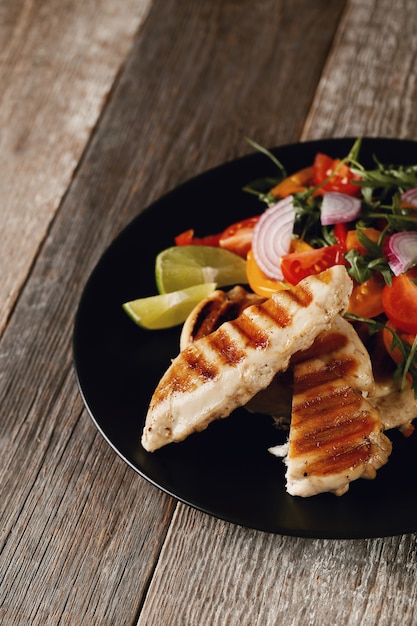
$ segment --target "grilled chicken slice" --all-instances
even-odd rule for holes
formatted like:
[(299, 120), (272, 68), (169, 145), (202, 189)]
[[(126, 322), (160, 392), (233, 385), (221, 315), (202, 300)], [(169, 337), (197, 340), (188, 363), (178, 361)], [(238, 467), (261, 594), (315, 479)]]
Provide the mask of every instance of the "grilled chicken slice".
[(222, 290), (217, 290), (195, 307), (183, 325), (180, 340), (180, 351), (184, 350), (187, 346), (204, 336), (208, 335), (214, 331), (225, 322), (233, 320), (241, 314), (246, 307), (264, 302), (266, 298), (261, 297), (256, 294), (249, 292), (241, 286), (236, 286), (226, 292)]
[[(374, 478), (378, 469), (387, 462), (391, 449), (391, 442), (384, 434), (380, 414), (364, 396), (375, 391), (370, 357), (352, 326), (342, 318), (338, 316), (329, 332), (322, 333), (310, 350), (311, 357), (294, 364), (294, 388), (291, 425), (288, 445), (269, 449), (273, 453), (281, 457), (285, 454), (287, 490), (291, 495), (310, 496), (329, 491), (342, 496), (349, 488), (350, 482), (359, 478)], [(304, 359), (308, 351), (298, 357)], [(324, 351), (320, 352), (320, 344)]]
[(157, 387), (151, 400), (142, 436), (142, 446), (149, 451), (153, 451), (168, 443), (181, 441), (193, 432), (203, 430), (215, 419), (226, 417), (236, 408), (243, 405), (260, 390), (267, 387), (277, 372), (287, 369), (292, 354), (310, 347), (317, 335), (330, 327), (335, 316), (347, 307), (352, 287), (352, 282), (343, 266), (335, 266), (316, 276), (310, 276), (291, 289), (277, 292), (264, 302), (247, 307), (237, 319), (224, 323), (214, 332), (196, 341), (184, 349), (174, 360)]

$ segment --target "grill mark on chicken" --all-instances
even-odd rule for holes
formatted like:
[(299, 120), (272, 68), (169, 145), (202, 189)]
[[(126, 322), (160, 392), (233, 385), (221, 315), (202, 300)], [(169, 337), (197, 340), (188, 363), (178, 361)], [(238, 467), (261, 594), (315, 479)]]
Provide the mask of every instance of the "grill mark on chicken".
[(349, 374), (354, 372), (357, 367), (357, 363), (356, 359), (347, 358), (343, 359), (336, 359), (332, 360), (322, 369), (304, 373), (297, 377), (297, 387), (299, 392), (303, 392), (313, 386), (316, 387), (323, 383), (347, 376)]
[(217, 353), (223, 364), (236, 364), (242, 361), (245, 357), (245, 351), (239, 348), (235, 341), (232, 340), (229, 334), (220, 328), (217, 333), (213, 333), (210, 337), (210, 345)]
[(296, 436), (293, 442), (293, 448), (295, 455), (314, 450), (330, 448), (334, 450), (343, 445), (343, 440), (348, 442), (353, 438), (367, 438), (374, 426), (374, 419), (370, 422), (368, 413), (362, 402), (363, 398), (360, 392), (349, 387), (335, 388), (329, 385), (316, 391), (319, 395), (317, 403), (303, 402), (293, 407), (292, 427)]
[(306, 289), (302, 285), (298, 284), (291, 290), (286, 290), (285, 292), (288, 296), (292, 300), (302, 307), (308, 307), (313, 300), (313, 296), (310, 290)]
[(242, 314), (240, 317), (230, 322), (231, 327), (238, 333), (245, 344), (247, 348), (251, 347), (264, 350), (269, 344), (269, 336), (258, 326), (257, 322), (249, 317)]
[(306, 410), (313, 420), (317, 414), (319, 418), (321, 413), (328, 414), (334, 410), (344, 407), (352, 401), (351, 394), (354, 390), (349, 386), (344, 385), (334, 388), (324, 386), (312, 387), (308, 390), (301, 391), (298, 387), (297, 382), (294, 383), (294, 395), (296, 396), (293, 403), (293, 409)]
[(201, 352), (192, 347), (185, 356), (186, 366), (178, 370), (168, 370), (163, 382), (155, 391), (154, 398), (154, 402), (161, 402), (165, 397), (167, 393), (184, 393), (194, 391), (201, 383), (201, 381), (215, 380), (219, 374), (219, 365), (208, 361)]
[[(289, 326), (292, 322), (292, 317), (291, 313), (288, 309), (286, 303), (282, 303), (278, 302), (272, 298), (270, 298), (262, 304), (255, 307), (255, 310), (259, 310), (259, 313), (267, 318), (274, 324), (282, 328)], [(287, 299), (291, 300), (290, 298)]]
[(306, 476), (321, 476), (325, 477), (337, 473), (341, 473), (348, 468), (351, 470), (367, 463), (372, 458), (372, 447), (369, 440), (364, 440), (359, 446), (357, 445), (344, 449), (339, 445), (337, 454), (329, 454), (328, 456), (319, 458), (314, 463), (309, 463), (306, 469)]
[[(185, 361), (189, 368), (190, 378), (194, 377), (203, 381), (216, 379), (219, 375), (221, 364), (217, 362), (208, 361), (200, 350), (189, 350), (185, 355)], [(184, 367), (184, 373), (187, 371)]]

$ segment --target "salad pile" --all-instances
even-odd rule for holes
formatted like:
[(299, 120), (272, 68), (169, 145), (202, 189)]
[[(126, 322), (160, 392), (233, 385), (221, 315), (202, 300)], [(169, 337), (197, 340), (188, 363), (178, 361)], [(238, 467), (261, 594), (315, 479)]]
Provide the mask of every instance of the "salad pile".
[(277, 165), (277, 179), (271, 183), (271, 179), (259, 180), (246, 186), (245, 190), (260, 197), (260, 209), (258, 214), (229, 226), (223, 232), (197, 237), (192, 228), (175, 237), (175, 246), (210, 246), (230, 251), (245, 260), (247, 283), (256, 294), (268, 297), (275, 291), (296, 284), (302, 279), (337, 264), (345, 266), (353, 281), (353, 290), (346, 318), (366, 326), (370, 335), (377, 334), (395, 364), (394, 383), (401, 391), (409, 380), (417, 396), (417, 164), (411, 166), (382, 164), (374, 156), (374, 168), (366, 169), (360, 162), (361, 139), (357, 139), (347, 157), (339, 160), (318, 152), (311, 166), (289, 175), (273, 155), (259, 146)]

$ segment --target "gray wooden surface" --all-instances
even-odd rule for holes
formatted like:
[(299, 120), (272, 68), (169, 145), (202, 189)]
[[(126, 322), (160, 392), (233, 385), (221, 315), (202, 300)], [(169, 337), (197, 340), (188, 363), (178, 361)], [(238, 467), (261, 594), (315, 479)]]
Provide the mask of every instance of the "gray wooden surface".
[(90, 421), (76, 386), (71, 345), (74, 316), (84, 284), (107, 245), (142, 209), (165, 192), (203, 170), (251, 151), (246, 136), (270, 146), (310, 138), (363, 134), (417, 139), (417, 5), (414, 0), (175, 0), (102, 0), (30, 3), (20, 0), (4, 0), (0, 9), (1, 56), (0, 91), (0, 230), (2, 243), (0, 297), (0, 488), (0, 624), (134, 625), (244, 625), (307, 624), (368, 625), (417, 624), (416, 594), (417, 547), (415, 534), (381, 539), (346, 541), (302, 539), (272, 535), (231, 525), (179, 504), (143, 480), (114, 453)]

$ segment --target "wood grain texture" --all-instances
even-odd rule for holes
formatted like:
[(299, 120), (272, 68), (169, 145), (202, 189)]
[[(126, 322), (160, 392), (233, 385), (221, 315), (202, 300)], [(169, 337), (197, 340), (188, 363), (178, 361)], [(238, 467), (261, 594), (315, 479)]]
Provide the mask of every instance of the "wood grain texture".
[(163, 624), (194, 624), (258, 626), (274, 626), (279, 624), (320, 626), (341, 624), (375, 626), (415, 624), (417, 620), (415, 597), (417, 586), (415, 575), (416, 537), (411, 535), (380, 540), (333, 541), (283, 537), (245, 529), (213, 519), (179, 504), (176, 512), (143, 608), (136, 626), (146, 626), (156, 614)]
[(302, 133), (302, 139), (330, 136), (380, 136), (417, 139), (417, 38), (415, 30), (417, 19), (417, 6), (414, 0), (350, 0), (346, 14), (325, 67), (313, 104)]
[(111, 0), (67, 0), (57, 3), (52, 0), (41, 2), (14, 0), (0, 3), (0, 39), (2, 43), (0, 54), (0, 178), (1, 200), (0, 207), (2, 254), (0, 264), (2, 279), (0, 286), (0, 334), (8, 316), (75, 170), (126, 55), (132, 43), (133, 36), (146, 15), (151, 0), (128, 0), (118, 4)]
[[(9, 624), (134, 624), (162, 545), (175, 503), (141, 479), (121, 462), (95, 429), (82, 406), (72, 369), (71, 338), (75, 312), (85, 281), (107, 245), (128, 221), (159, 194), (203, 169), (250, 150), (243, 137), (248, 132), (259, 141), (296, 140), (314, 92), (344, 2), (321, 0), (300, 21), (304, 0), (293, 2), (258, 1), (250, 19), (253, 2), (167, 2), (156, 0), (135, 45), (43, 244), (41, 236), (30, 229), (30, 244), (39, 247), (39, 253), (0, 342), (0, 427), (2, 504), (0, 515), (1, 562), (0, 621)], [(316, 47), (314, 61), (296, 88), (296, 105), (290, 107), (285, 93), (294, 89), (293, 66), (303, 69), (298, 56), (310, 45)], [(318, 19), (323, 27), (320, 37), (311, 35), (311, 27)], [(28, 190), (38, 175), (26, 167)], [(288, 34), (284, 41), (279, 37), (284, 26)], [(283, 123), (285, 107), (292, 115)], [(15, 271), (12, 285), (20, 284)], [(270, 89), (275, 80), (281, 89)], [(63, 136), (72, 135), (67, 126)], [(62, 118), (53, 110), (54, 120)]]

